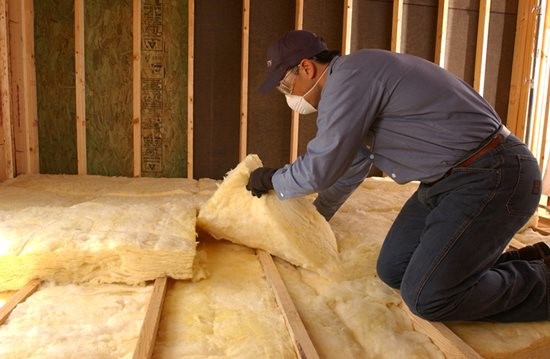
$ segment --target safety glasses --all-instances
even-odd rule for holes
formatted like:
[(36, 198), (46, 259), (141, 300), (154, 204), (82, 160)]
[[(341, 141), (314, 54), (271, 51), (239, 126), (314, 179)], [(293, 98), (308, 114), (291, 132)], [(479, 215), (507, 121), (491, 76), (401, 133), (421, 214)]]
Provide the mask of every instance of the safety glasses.
[(279, 84), (276, 88), (277, 90), (285, 95), (291, 95), (299, 69), (298, 70), (298, 66), (295, 66), (287, 71), (284, 77), (279, 83)]

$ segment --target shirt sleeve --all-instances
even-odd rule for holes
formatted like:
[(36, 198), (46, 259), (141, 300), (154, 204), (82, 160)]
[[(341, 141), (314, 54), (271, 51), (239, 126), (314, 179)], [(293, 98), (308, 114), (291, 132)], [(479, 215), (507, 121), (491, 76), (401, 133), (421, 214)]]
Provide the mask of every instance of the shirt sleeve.
[[(276, 194), (281, 199), (287, 199), (306, 195), (315, 192), (322, 192), (330, 188), (347, 172), (363, 143), (366, 134), (370, 126), (374, 121), (384, 94), (383, 88), (377, 84), (376, 80), (366, 81), (360, 77), (357, 70), (344, 68), (336, 70), (327, 78), (320, 102), (317, 123), (318, 130), (316, 136), (308, 143), (307, 150), (303, 157), (299, 157), (296, 161), (277, 170), (272, 179)], [(336, 196), (337, 190), (331, 196)], [(337, 200), (331, 199), (332, 204)]]
[(367, 176), (372, 166), (372, 161), (369, 157), (369, 153), (363, 149), (361, 149), (348, 169), (333, 185), (319, 193), (314, 203), (315, 206), (320, 214), (324, 216), (328, 222), (336, 212)]

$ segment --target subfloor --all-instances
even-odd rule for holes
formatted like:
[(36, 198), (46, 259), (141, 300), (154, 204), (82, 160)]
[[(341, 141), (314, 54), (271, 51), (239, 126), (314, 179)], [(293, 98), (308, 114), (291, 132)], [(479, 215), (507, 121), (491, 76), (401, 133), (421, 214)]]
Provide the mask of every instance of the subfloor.
[[(275, 261), (317, 351), (322, 358), (442, 358), (446, 355), (427, 335), (415, 330), (413, 322), (401, 307), (401, 299), (376, 277), (375, 264), (381, 243), (403, 204), (416, 188), (414, 183), (400, 186), (386, 179), (369, 178), (354, 194), (330, 222), (338, 242), (340, 258), (345, 268), (346, 277), (332, 281), (307, 270), (293, 266), (279, 259)], [(295, 356), (284, 322), (253, 250), (228, 242), (199, 237), (198, 241), (194, 280), (170, 281), (153, 356), (159, 358), (210, 357), (256, 357), (290, 358)], [(0, 328), (0, 356), (10, 358), (28, 357), (28, 353), (42, 353), (36, 357), (71, 357), (68, 342), (102, 348), (101, 357), (131, 357), (138, 338), (140, 324), (143, 320), (144, 304), (138, 305), (130, 299), (133, 289), (121, 293), (114, 299), (97, 290), (93, 305), (109, 307), (113, 301), (128, 318), (96, 318), (114, 324), (101, 326), (103, 333), (95, 332), (93, 318), (73, 316), (64, 312), (62, 303), (79, 301), (72, 285), (63, 296), (55, 296), (55, 316), (49, 326), (61, 330), (51, 330), (52, 337), (45, 343), (33, 329), (33, 323), (48, 316), (36, 305), (18, 306)], [(532, 350), (550, 345), (550, 322), (505, 324), (483, 323), (454, 323), (447, 326), (484, 358), (509, 358), (526, 357)], [(186, 190), (197, 208), (216, 190), (215, 181), (192, 182)], [(529, 227), (514, 237), (518, 242), (529, 243), (550, 238)], [(52, 284), (46, 283), (26, 301), (42, 298), (41, 294), (52, 290)], [(118, 334), (117, 319), (132, 329), (123, 339)], [(0, 293), (0, 304), (12, 296), (13, 292)], [(48, 355), (36, 350), (49, 346), (53, 349)], [(5, 207), (0, 196), (0, 211), (6, 211)], [(25, 347), (25, 355), (16, 349)]]

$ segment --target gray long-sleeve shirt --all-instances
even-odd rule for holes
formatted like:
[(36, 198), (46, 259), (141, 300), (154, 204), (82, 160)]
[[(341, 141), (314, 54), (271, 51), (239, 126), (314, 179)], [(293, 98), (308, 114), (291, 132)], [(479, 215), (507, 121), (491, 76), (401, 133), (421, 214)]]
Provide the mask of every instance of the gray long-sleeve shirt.
[(501, 121), (492, 107), (467, 84), (449, 72), (426, 60), (414, 56), (371, 49), (336, 58), (330, 63), (318, 108), (317, 134), (308, 144), (306, 153), (291, 164), (286, 165), (275, 173), (272, 180), (277, 196), (281, 199), (293, 198), (315, 192), (319, 193), (315, 203), (320, 213), (329, 219), (366, 176), (372, 163), (400, 184), (415, 180), (431, 182), (440, 178), (455, 164), (465, 157), (500, 127)]

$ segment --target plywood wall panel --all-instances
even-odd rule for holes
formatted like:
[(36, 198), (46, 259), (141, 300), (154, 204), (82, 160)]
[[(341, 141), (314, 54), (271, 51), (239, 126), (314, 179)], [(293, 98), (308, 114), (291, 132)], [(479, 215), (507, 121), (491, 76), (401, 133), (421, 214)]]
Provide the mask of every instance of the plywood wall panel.
[(434, 61), (435, 49), (435, 42), (437, 30), (438, 0), (426, 0), (422, 1), (417, 0), (405, 2), (403, 10), (403, 23), (402, 46), (402, 52), (418, 56), (430, 61)]
[[(304, 0), (304, 12), (303, 29), (318, 33), (325, 41), (329, 50), (339, 50), (342, 48), (342, 36), (343, 22), (344, 0), (327, 1), (319, 0)], [(309, 115), (300, 115), (299, 126), (298, 156), (305, 153), (308, 141), (315, 136), (316, 130), (316, 113)]]
[[(459, 4), (451, 1), (449, 6), (448, 25), (447, 33), (446, 62), (445, 68), (468, 83), (473, 86), (474, 78), (477, 34), (478, 20), (478, 4), (472, 1), (470, 4)], [(460, 7), (456, 5), (465, 5)]]
[(487, 57), (486, 74), (484, 96), (495, 109), (505, 124), (507, 119), (508, 105), (510, 90), (512, 71), (517, 11), (517, 0), (493, 0), (491, 5)]
[(239, 159), (240, 94), (241, 37), (242, 9), (242, 1), (236, 0), (195, 1), (194, 88), (194, 151), (193, 158), (195, 178), (207, 177), (221, 179), (227, 171), (236, 166)]
[(250, 15), (249, 62), (249, 86), (248, 139), (247, 143), (248, 153), (255, 153), (259, 155), (265, 166), (278, 167), (288, 163), (290, 155), (290, 144), (291, 112), (286, 103), (285, 97), (275, 91), (267, 94), (259, 94), (257, 90), (266, 77), (266, 49), (279, 38), (284, 32), (294, 29), (295, 2), (288, 0), (278, 0), (266, 2), (251, 2)]
[(142, 135), (141, 144), (141, 175), (153, 177), (185, 177), (187, 173), (187, 50), (188, 28), (187, 2), (181, 1), (172, 1), (144, 0), (142, 4), (142, 35), (141, 58), (142, 69), (141, 76), (142, 85), (141, 102), (141, 131)]
[(86, 112), (86, 141), (88, 174), (115, 176), (133, 176), (132, 109), (132, 3), (107, 0), (85, 1), (85, 28), (84, 32), (85, 42)]
[(351, 52), (364, 48), (374, 48), (390, 50), (391, 46), (392, 15), (393, 11), (393, 1), (389, 0), (353, 0), (351, 40)]
[(34, 3), (35, 51), (38, 124), (40, 173), (60, 173), (77, 174), (75, 116), (76, 118), (74, 56), (74, 1), (36, 0)]

